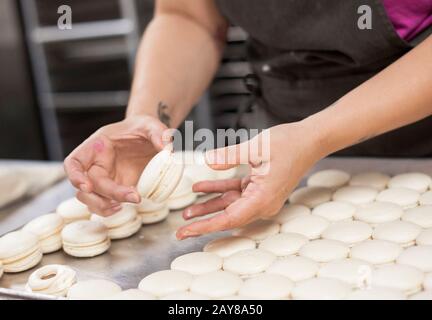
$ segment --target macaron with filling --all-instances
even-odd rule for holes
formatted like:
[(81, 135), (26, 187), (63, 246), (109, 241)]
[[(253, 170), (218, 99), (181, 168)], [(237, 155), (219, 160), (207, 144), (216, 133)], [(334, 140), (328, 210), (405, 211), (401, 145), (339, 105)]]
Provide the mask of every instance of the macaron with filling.
[(94, 221), (83, 220), (74, 222), (66, 226), (62, 231), (63, 250), (68, 254), (75, 257), (93, 257), (104, 253), (109, 249), (111, 242), (108, 233), (108, 228), (102, 223)]
[(142, 199), (141, 203), (137, 205), (137, 211), (141, 218), (143, 225), (151, 224), (159, 222), (165, 220), (169, 214), (169, 209), (166, 202), (154, 202), (148, 199)]
[(91, 214), (87, 206), (75, 198), (71, 198), (62, 202), (56, 209), (56, 213), (60, 215), (63, 219), (65, 224), (68, 224), (75, 221), (82, 220), (87, 220), (90, 218)]
[(62, 247), (61, 232), (64, 226), (63, 218), (59, 215), (54, 213), (55, 214), (48, 214), (38, 217), (26, 224), (23, 228), (23, 230), (34, 234), (38, 237), (41, 250), (43, 254), (51, 253), (60, 250)]
[(3, 265), (3, 271), (6, 273), (16, 273), (28, 270), (39, 264), (42, 258), (42, 252), (39, 245), (39, 240), (37, 236), (31, 233), (24, 231), (16, 231), (7, 234), (0, 238), (0, 260)]
[(133, 235), (139, 231), (141, 227), (142, 222), (140, 217), (137, 213), (135, 205), (127, 204), (123, 204), (122, 209), (116, 213), (112, 215), (107, 217), (103, 217), (98, 215), (93, 214), (90, 220), (99, 222), (105, 225), (108, 229), (108, 235), (110, 239), (114, 240), (127, 238)]
[(162, 202), (168, 199), (171, 194), (173, 193), (180, 181), (183, 174), (184, 164), (179, 157), (175, 157), (171, 151), (164, 149), (153, 157), (147, 165), (142, 173), (137, 186), (138, 191), (143, 198), (158, 202)]
[(192, 191), (193, 181), (186, 176), (183, 176), (173, 193), (170, 196), (167, 201), (167, 205), (170, 210), (179, 210), (185, 208), (189, 206), (195, 202), (197, 198), (197, 194)]

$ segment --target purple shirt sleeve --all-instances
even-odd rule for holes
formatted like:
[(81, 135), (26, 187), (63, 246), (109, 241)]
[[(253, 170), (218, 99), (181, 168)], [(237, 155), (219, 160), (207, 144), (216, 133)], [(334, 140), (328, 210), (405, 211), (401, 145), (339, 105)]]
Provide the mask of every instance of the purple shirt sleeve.
[(408, 41), (414, 38), (418, 34), (432, 24), (432, 0), (382, 0), (387, 13), (395, 28), (400, 37)]

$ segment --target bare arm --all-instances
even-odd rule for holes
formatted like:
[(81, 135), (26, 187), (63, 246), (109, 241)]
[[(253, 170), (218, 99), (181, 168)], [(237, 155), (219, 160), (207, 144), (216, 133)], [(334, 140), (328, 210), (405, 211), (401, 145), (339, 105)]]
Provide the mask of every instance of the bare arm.
[(156, 153), (164, 147), (163, 134), (167, 128), (178, 127), (212, 79), (219, 63), (226, 33), (227, 24), (220, 15), (212, 0), (157, 0), (155, 17), (146, 31), (137, 56), (136, 72), (126, 119), (103, 127), (98, 130), (72, 152), (65, 160), (65, 169), (73, 185), (79, 190), (77, 194), (78, 199), (87, 204), (91, 211), (103, 215), (110, 215), (120, 210), (122, 202), (138, 203), (141, 199), (135, 187), (142, 170)]
[[(185, 210), (184, 215), (186, 219), (221, 211), (220, 213), (182, 227), (176, 235), (181, 239), (238, 227), (260, 218), (267, 218), (277, 213), (300, 180), (313, 165), (322, 158), (334, 152), (372, 137), (412, 123), (432, 115), (432, 35), (420, 45), (378, 74), (346, 95), (332, 106), (302, 121), (273, 127), (268, 130), (270, 137), (270, 158), (263, 159), (249, 152), (248, 156), (242, 156), (242, 150), (258, 150), (253, 146), (260, 143), (260, 135), (245, 143), (249, 147), (241, 148), (239, 144), (207, 153), (207, 162), (215, 169), (226, 169), (240, 163), (242, 159), (247, 159), (252, 163), (262, 163), (258, 166), (251, 167), (251, 175), (241, 181), (207, 181), (196, 184), (193, 189), (198, 192), (216, 192), (223, 195), (206, 203), (197, 204)], [(221, 159), (228, 159), (229, 163), (220, 166)]]
[(384, 133), (420, 120), (432, 115), (432, 35), (417, 47), (381, 72), (346, 95), (332, 106), (304, 120), (304, 125), (315, 135), (322, 157), (344, 148)]
[(188, 0), (158, 0), (156, 4), (155, 17), (148, 27), (138, 52), (134, 81), (127, 116), (146, 115), (156, 116), (169, 127), (177, 127), (183, 120), (197, 101), (213, 77), (219, 64), (226, 36), (227, 24), (216, 8), (213, 0), (192, 1)]

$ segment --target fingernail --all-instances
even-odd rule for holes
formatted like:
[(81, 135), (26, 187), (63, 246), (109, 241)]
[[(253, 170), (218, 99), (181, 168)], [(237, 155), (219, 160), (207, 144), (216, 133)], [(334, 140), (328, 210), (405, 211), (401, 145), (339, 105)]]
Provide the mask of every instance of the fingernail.
[(87, 184), (81, 184), (79, 187), (80, 190), (85, 193), (89, 193), (90, 191), (90, 190)]
[(138, 203), (139, 201), (139, 196), (135, 193), (130, 193), (126, 196), (126, 200), (129, 202), (134, 203)]
[(184, 212), (184, 216), (187, 218), (191, 218), (192, 217), (192, 213), (190, 209), (186, 209)]
[(198, 236), (198, 234), (193, 232), (189, 230), (184, 230), (182, 233), (183, 238), (192, 237)]

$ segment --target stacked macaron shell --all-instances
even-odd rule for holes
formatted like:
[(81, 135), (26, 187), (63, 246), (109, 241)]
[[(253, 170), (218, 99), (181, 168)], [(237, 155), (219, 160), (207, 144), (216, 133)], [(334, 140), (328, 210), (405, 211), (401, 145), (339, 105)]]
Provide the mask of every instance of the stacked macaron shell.
[(23, 231), (15, 231), (17, 232), (12, 232), (0, 238), (0, 261), (2, 261), (4, 273), (15, 273), (24, 271), (32, 268), (40, 262), (42, 258), (42, 253), (39, 246), (38, 237), (31, 233)]
[(77, 198), (72, 198), (62, 202), (57, 208), (55, 213), (59, 214), (64, 220), (64, 224), (68, 224), (75, 221), (82, 220), (88, 220), (91, 214), (87, 206), (79, 201)]
[(169, 208), (165, 202), (154, 202), (150, 200), (146, 199), (142, 199), (141, 203), (137, 207), (138, 214), (140, 215), (143, 225), (156, 223), (164, 220), (169, 214)]
[(96, 221), (101, 223), (108, 228), (108, 234), (111, 239), (122, 239), (127, 238), (138, 232), (141, 226), (141, 217), (137, 213), (135, 205), (124, 204), (121, 210), (113, 215), (112, 216), (104, 217), (93, 214), (91, 218), (92, 221)]
[(176, 188), (167, 201), (168, 208), (171, 210), (179, 210), (184, 208), (194, 203), (197, 198), (197, 194), (192, 191), (192, 181), (188, 177), (184, 176), (183, 177)]
[(74, 222), (68, 225), (63, 229), (62, 234), (63, 250), (69, 255), (77, 257), (93, 257), (102, 254), (108, 250), (110, 246), (110, 240), (107, 227), (102, 223), (94, 221), (83, 220)]
[(68, 266), (60, 265), (47, 265), (33, 272), (30, 276), (26, 287), (29, 292), (36, 293), (44, 294), (62, 297), (66, 296), (69, 289), (76, 281), (76, 272)]
[(39, 243), (42, 253), (46, 254), (54, 252), (60, 250), (62, 247), (61, 232), (63, 228), (64, 224), (63, 219), (60, 215), (56, 214), (46, 214), (48, 215), (43, 215), (33, 220), (24, 226), (22, 230), (35, 234), (39, 239)]
[(163, 150), (156, 155), (148, 164), (145, 168), (139, 180), (137, 187), (138, 191), (142, 197), (157, 202), (162, 202), (168, 199), (168, 198), (174, 191), (180, 181), (183, 174), (184, 166), (183, 162), (181, 161), (179, 157), (175, 157), (173, 153), (168, 150)]

